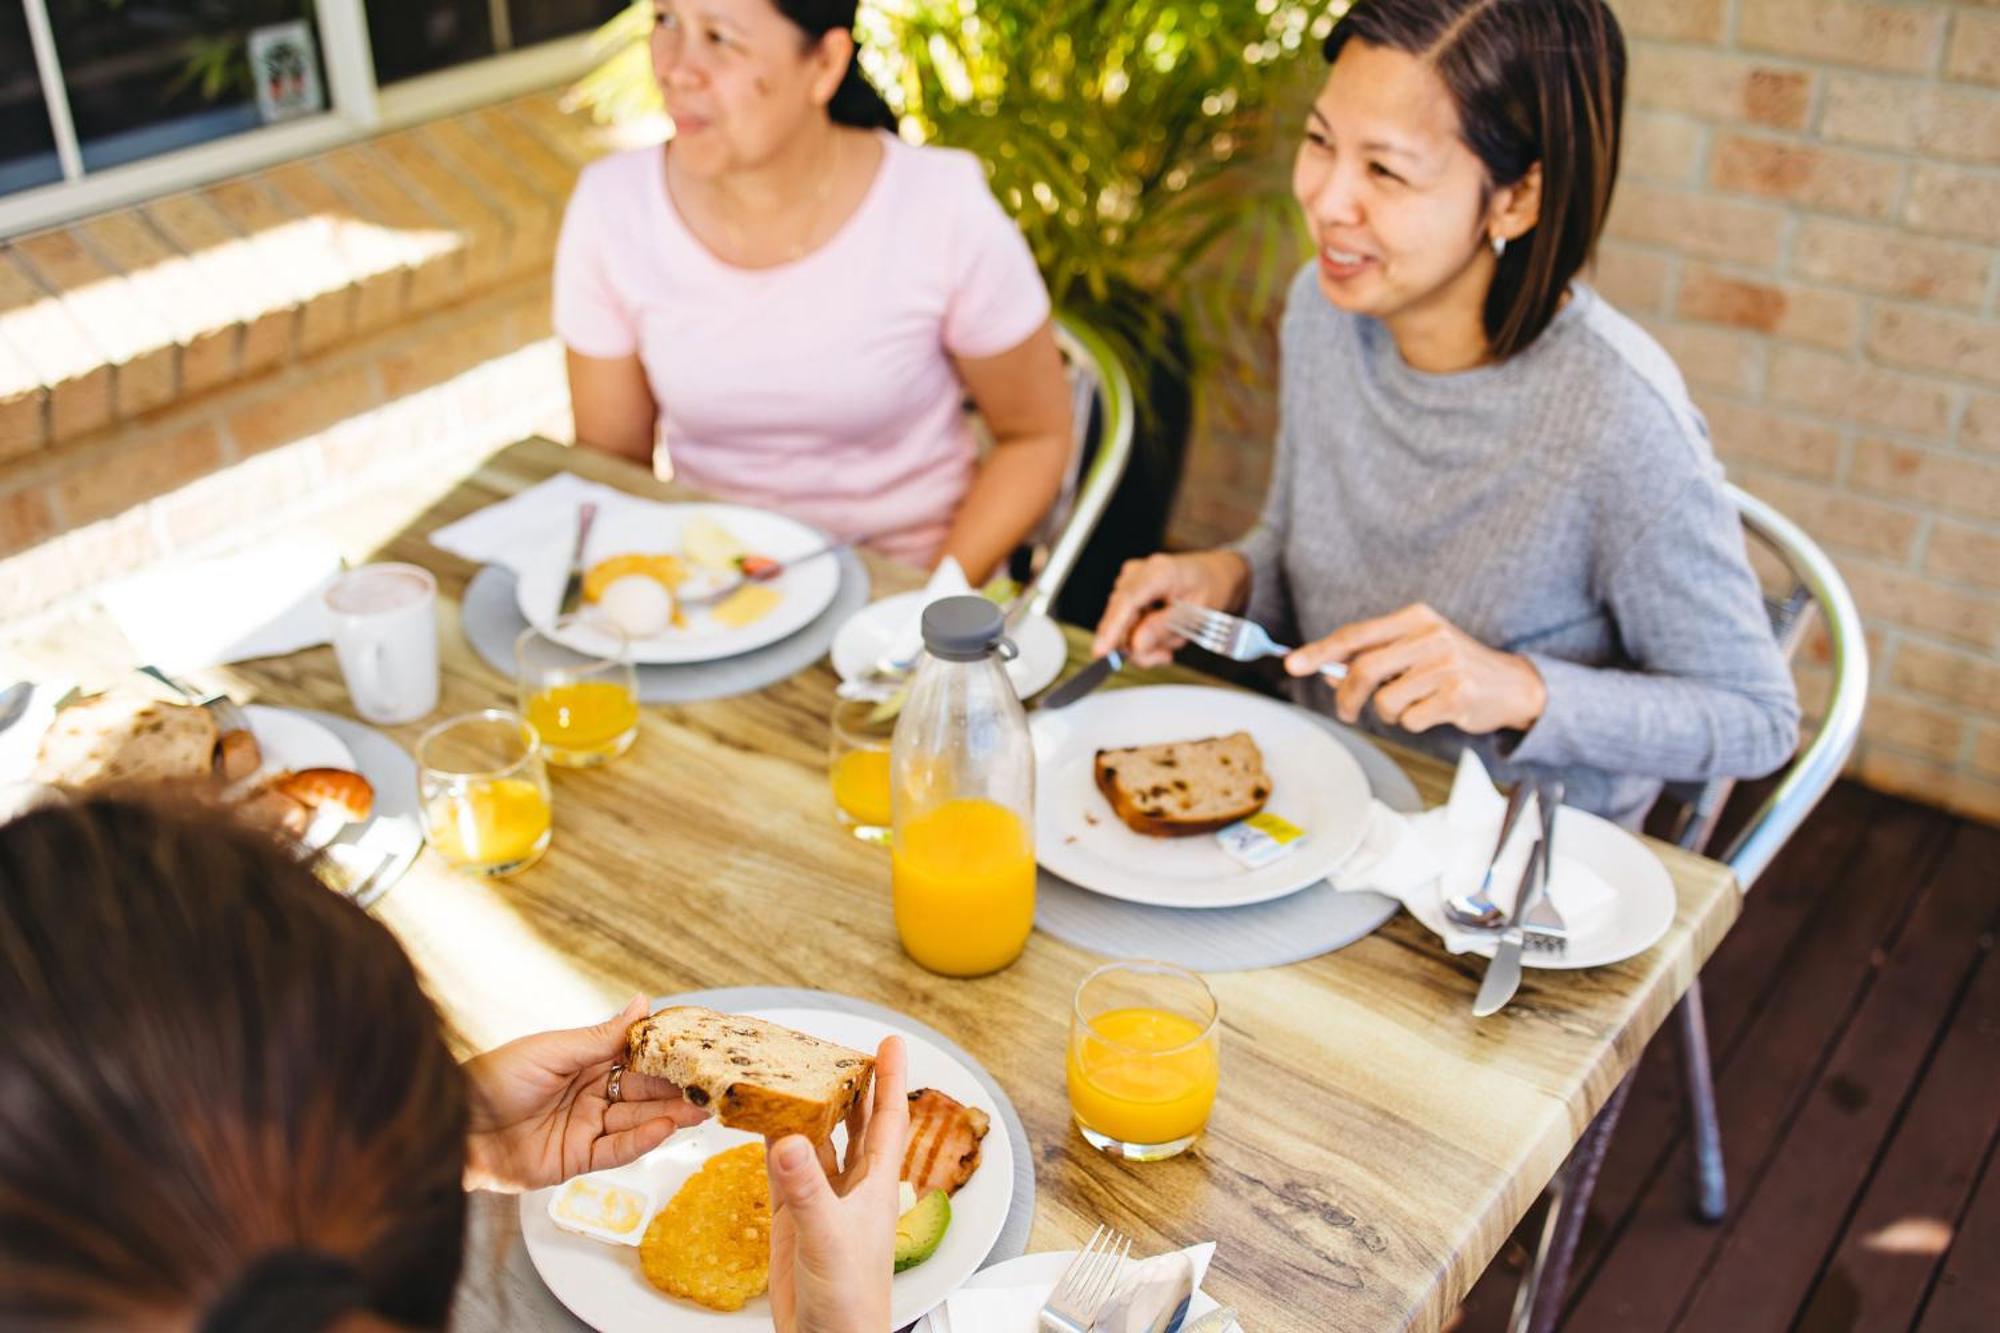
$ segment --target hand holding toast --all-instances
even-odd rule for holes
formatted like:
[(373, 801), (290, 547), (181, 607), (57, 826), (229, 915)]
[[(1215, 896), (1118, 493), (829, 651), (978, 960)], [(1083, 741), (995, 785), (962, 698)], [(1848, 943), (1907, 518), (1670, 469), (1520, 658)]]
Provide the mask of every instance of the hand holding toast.
[(900, 1038), (884, 1039), (876, 1054), (872, 1107), (857, 1103), (848, 1116), (848, 1161), (837, 1172), (821, 1160), (832, 1153), (796, 1134), (771, 1142), (767, 1158), (774, 1210), (771, 1237), (770, 1297), (776, 1333), (877, 1333), (890, 1327), (896, 1226), (900, 1208), (898, 1184), (909, 1131), (906, 1053)]
[(613, 1063), (624, 1058), (629, 1027), (647, 1012), (646, 998), (637, 995), (620, 1014), (591, 1027), (546, 1032), (522, 1038), (470, 1059), (464, 1066), (471, 1088), (466, 1187), (516, 1192), (552, 1185), (583, 1172), (610, 1169), (641, 1157), (681, 1128), (700, 1123), (708, 1113), (686, 1101), (679, 1088), (664, 1080), (627, 1069), (621, 1076), (619, 1101), (607, 1100), (607, 1084)]

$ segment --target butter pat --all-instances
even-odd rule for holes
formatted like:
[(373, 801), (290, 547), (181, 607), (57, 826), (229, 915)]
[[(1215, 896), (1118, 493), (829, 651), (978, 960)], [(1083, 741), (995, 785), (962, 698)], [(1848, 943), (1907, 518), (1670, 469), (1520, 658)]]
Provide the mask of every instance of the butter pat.
[(651, 1193), (603, 1178), (585, 1175), (573, 1178), (550, 1197), (549, 1217), (560, 1228), (610, 1242), (637, 1246), (655, 1209)]
[(1226, 854), (1247, 868), (1256, 869), (1275, 861), (1293, 851), (1305, 837), (1304, 831), (1275, 813), (1266, 810), (1220, 830), (1214, 835), (1218, 844)]

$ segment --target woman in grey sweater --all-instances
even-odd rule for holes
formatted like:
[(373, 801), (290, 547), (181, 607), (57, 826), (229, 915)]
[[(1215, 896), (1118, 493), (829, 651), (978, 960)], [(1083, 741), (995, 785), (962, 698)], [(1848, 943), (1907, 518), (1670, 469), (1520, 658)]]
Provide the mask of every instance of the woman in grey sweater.
[[(1179, 645), (1160, 611), (1176, 600), (1244, 613), (1299, 648), (1284, 660), (1300, 701), (1445, 756), (1471, 744), (1501, 780), (1540, 773), (1566, 779), (1570, 803), (1635, 825), (1666, 781), (1761, 775), (1781, 765), (1796, 743), (1799, 710), (1701, 420), (1672, 361), (1647, 335), (1576, 280), (1601, 228), (1617, 166), (1625, 61), (1622, 35), (1602, 0), (1359, 0), (1325, 40), (1331, 72), (1310, 114), (1293, 182), (1319, 253), (1293, 284), (1282, 332), (1281, 420), (1275, 469), (1260, 525), (1232, 548), (1129, 563), (1096, 634), (1099, 654), (1125, 643), (1139, 664), (1164, 662)], [(1333, 662), (1348, 667), (1337, 687), (1316, 675)]]

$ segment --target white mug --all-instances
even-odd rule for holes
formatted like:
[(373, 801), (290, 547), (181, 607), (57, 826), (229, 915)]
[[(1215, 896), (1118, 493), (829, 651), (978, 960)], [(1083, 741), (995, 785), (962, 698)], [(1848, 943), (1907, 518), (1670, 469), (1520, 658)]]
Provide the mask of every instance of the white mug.
[(440, 688), (435, 578), (425, 569), (408, 563), (370, 564), (344, 572), (328, 587), (324, 598), (333, 620), (333, 643), (355, 710), (364, 720), (382, 725), (412, 722), (436, 710)]

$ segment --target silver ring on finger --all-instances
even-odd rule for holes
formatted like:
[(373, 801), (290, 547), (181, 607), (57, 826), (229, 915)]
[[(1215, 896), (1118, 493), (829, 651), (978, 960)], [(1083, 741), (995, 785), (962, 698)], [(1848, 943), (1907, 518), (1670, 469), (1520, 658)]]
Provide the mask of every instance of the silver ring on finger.
[(606, 1096), (607, 1103), (616, 1104), (621, 1100), (621, 1086), (622, 1076), (625, 1071), (625, 1065), (621, 1062), (614, 1062), (610, 1069), (607, 1081)]

